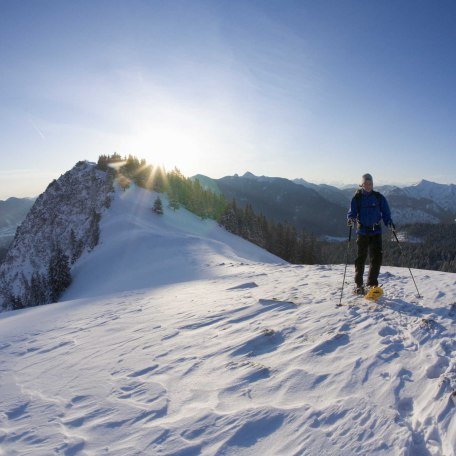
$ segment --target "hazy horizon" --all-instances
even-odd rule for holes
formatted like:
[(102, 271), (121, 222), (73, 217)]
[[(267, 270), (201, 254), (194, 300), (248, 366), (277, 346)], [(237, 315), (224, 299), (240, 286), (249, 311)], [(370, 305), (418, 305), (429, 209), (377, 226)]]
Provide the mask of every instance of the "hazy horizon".
[(85, 158), (95, 162), (99, 154), (132, 154), (171, 169), (177, 165), (185, 175), (203, 174), (216, 178), (250, 170), (253, 174), (297, 178), (317, 183), (353, 183), (365, 172), (373, 173), (377, 185), (396, 183), (407, 185), (424, 179), (445, 184), (456, 182), (456, 132), (453, 125), (456, 118), (456, 55), (453, 51), (456, 40), (456, 4), (452, 2), (363, 2), (354, 0), (317, 2), (251, 0), (227, 2), (222, 0), (116, 1), (45, 2), (4, 0), (0, 4), (0, 150), (2, 183), (0, 197), (36, 195), (43, 191), (49, 182)]
[[(192, 177), (198, 175), (203, 175), (210, 178), (215, 179), (237, 175), (242, 176), (247, 173), (250, 173), (257, 177), (280, 178), (284, 178), (292, 181), (302, 179), (309, 183), (318, 185), (322, 184), (336, 187), (340, 189), (346, 188), (352, 186), (355, 188), (360, 184), (357, 182), (347, 182), (321, 181), (313, 181), (309, 180), (304, 177), (288, 177), (276, 175), (260, 175), (250, 170), (245, 170), (247, 171), (234, 173), (229, 175), (225, 175), (218, 177), (211, 176), (201, 173), (186, 177)], [(5, 201), (10, 198), (36, 198), (45, 191), (46, 187), (51, 183), (53, 179), (57, 179), (68, 170), (66, 170), (60, 173), (56, 172), (55, 174), (49, 173), (52, 177), (43, 187), (43, 188), (33, 195), (20, 190), (16, 194), (11, 194), (8, 192), (0, 192), (0, 201)], [(429, 180), (424, 178), (417, 181), (405, 183), (378, 181), (375, 180), (373, 188), (390, 185), (400, 187), (405, 187), (419, 184), (423, 180)], [(23, 178), (31, 179), (32, 177), (30, 170), (21, 170)], [(440, 182), (430, 181), (438, 184), (451, 185), (455, 185), (452, 183), (446, 184)], [(96, 162), (96, 160), (87, 160), (89, 161)], [(147, 163), (153, 165), (155, 163)], [(167, 169), (165, 170), (169, 171), (172, 169)], [(140, 159), (143, 157), (137, 157)]]

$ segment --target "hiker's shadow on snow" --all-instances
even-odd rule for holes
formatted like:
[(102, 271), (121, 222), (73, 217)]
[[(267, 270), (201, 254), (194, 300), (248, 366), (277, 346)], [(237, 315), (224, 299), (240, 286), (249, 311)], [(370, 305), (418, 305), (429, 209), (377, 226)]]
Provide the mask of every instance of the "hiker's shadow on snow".
[(437, 315), (441, 317), (449, 319), (456, 323), (456, 312), (454, 308), (454, 304), (450, 307), (439, 307), (433, 308), (427, 307), (423, 305), (419, 302), (409, 302), (402, 299), (387, 299), (387, 298), (383, 300), (383, 305), (388, 308), (401, 314), (410, 316), (419, 317), (430, 315)]

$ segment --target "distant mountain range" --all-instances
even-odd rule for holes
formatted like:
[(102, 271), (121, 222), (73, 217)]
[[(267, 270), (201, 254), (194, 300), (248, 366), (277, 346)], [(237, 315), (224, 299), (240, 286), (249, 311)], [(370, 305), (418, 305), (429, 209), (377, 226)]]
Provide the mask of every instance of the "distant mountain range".
[[(315, 184), (302, 179), (291, 180), (279, 177), (257, 176), (249, 172), (241, 176), (237, 175), (215, 179), (202, 175), (193, 176), (205, 187), (222, 194), (229, 200), (235, 199), (240, 206), (250, 203), (255, 210), (276, 221), (287, 221), (297, 227), (319, 235), (341, 236), (346, 234), (345, 218), (348, 207), (357, 186), (340, 188), (325, 184)], [(401, 187), (390, 185), (374, 188), (386, 196), (390, 205), (395, 223), (399, 225), (414, 223), (443, 223), (454, 222), (456, 215), (456, 184), (445, 185), (423, 180), (416, 185)], [(35, 198), (10, 198), (5, 201), (0, 201), (0, 261), (5, 249), (11, 242), (17, 228), (24, 219), (34, 203)]]
[(34, 205), (35, 198), (18, 198), (12, 197), (4, 201), (0, 201), (0, 247), (10, 243), (15, 233), (16, 229), (25, 218), (30, 209)]
[[(206, 187), (221, 193), (229, 200), (235, 198), (237, 203), (242, 206), (249, 202), (255, 210), (277, 221), (287, 221), (299, 228), (303, 228), (318, 235), (340, 236), (346, 233), (345, 219), (348, 208), (356, 187), (343, 189), (325, 184), (314, 184), (301, 179), (290, 180), (276, 177), (260, 176), (248, 172), (241, 176), (237, 175), (214, 179), (201, 175), (194, 176)], [(399, 225), (414, 223), (443, 223), (454, 222), (456, 215), (456, 185), (439, 184), (423, 180), (419, 184), (402, 188), (390, 185), (375, 188), (387, 197), (395, 223)]]
[(327, 234), (340, 235), (344, 232), (345, 224), (339, 222), (345, 218), (346, 210), (339, 202), (326, 198), (324, 194), (314, 189), (296, 184), (289, 180), (282, 178), (275, 178), (257, 177), (249, 173), (242, 176), (229, 176), (216, 180), (216, 184), (225, 197), (229, 200), (235, 199), (240, 206), (250, 203), (256, 212), (262, 213), (268, 218), (278, 221), (287, 221), (300, 229), (320, 234)]

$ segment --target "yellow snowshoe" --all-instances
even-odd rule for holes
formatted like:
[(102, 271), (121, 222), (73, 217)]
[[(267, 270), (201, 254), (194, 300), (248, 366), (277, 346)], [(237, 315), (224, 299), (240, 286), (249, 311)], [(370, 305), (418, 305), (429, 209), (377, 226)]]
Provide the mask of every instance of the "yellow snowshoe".
[(369, 288), (369, 289), (365, 295), (364, 294), (365, 299), (372, 301), (377, 301), (383, 294), (383, 290), (382, 288), (378, 286), (376, 286)]

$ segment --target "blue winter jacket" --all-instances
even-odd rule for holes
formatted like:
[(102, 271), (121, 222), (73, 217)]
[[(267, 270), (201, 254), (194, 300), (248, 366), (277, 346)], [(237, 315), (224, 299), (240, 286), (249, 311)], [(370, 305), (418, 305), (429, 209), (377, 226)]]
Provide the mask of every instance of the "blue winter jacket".
[(391, 214), (386, 198), (381, 193), (379, 198), (372, 192), (367, 193), (364, 189), (360, 189), (361, 195), (360, 201), (355, 195), (351, 201), (351, 205), (347, 215), (347, 219), (355, 219), (358, 221), (357, 234), (370, 235), (379, 234), (382, 232), (381, 225), (381, 219), (387, 226), (392, 223)]

